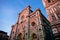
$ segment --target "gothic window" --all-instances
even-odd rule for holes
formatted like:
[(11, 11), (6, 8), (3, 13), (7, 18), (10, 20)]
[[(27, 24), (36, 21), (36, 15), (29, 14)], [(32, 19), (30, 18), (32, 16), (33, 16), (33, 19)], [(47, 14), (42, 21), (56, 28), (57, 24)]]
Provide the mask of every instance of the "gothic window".
[(55, 16), (52, 16), (52, 19), (55, 20), (56, 20)]
[(55, 12), (56, 10), (56, 8), (54, 7)]
[(51, 15), (53, 20), (56, 20), (56, 18), (54, 14), (52, 13)]
[(53, 7), (52, 9), (51, 7), (52, 12), (55, 12)]
[(60, 20), (60, 14), (57, 14), (57, 15)]
[(54, 13), (56, 10), (55, 6), (54, 8), (50, 8), (50, 13)]
[(53, 13), (51, 9), (50, 12), (51, 13)]
[(49, 4), (51, 1), (52, 0), (48, 0)]

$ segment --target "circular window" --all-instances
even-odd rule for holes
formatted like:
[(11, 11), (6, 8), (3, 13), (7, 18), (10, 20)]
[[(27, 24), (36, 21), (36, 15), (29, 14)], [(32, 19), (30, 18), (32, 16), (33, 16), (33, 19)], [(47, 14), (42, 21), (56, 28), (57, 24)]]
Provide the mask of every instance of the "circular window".
[(35, 22), (32, 22), (31, 25), (34, 26), (35, 26)]

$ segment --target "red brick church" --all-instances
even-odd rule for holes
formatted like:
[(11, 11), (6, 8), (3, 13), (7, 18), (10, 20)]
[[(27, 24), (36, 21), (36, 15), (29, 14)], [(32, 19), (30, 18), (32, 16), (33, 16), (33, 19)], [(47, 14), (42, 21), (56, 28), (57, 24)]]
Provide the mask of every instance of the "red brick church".
[(27, 7), (20, 12), (18, 16), (18, 21), (17, 19), (16, 25), (15, 23), (12, 27), (10, 38), (10, 40), (53, 40), (52, 33), (52, 32), (49, 21), (45, 18), (43, 14), (42, 14), (40, 9), (37, 9), (33, 12), (30, 8), (32, 7), (29, 6)]
[[(48, 20), (45, 18), (40, 9), (36, 9), (35, 11), (32, 11), (30, 6), (29, 6), (24, 9), (19, 13), (17, 22), (13, 25), (12, 26), (10, 37), (10, 40), (56, 40), (60, 40), (60, 0), (42, 0), (44, 6), (46, 10), (48, 16)], [(54, 38), (55, 38), (56, 39), (54, 39)]]

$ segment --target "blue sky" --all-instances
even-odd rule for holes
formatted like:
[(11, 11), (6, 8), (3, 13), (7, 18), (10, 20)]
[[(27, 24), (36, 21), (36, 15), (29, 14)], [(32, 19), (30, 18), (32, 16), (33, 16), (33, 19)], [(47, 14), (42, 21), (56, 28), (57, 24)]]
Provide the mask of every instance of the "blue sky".
[(16, 23), (19, 12), (20, 12), (29, 5), (30, 5), (32, 10), (34, 11), (36, 8), (40, 8), (40, 9), (46, 18), (47, 16), (45, 10), (42, 3), (42, 0), (0, 0), (0, 30), (4, 31), (8, 33), (8, 35), (10, 35), (11, 27), (12, 25)]

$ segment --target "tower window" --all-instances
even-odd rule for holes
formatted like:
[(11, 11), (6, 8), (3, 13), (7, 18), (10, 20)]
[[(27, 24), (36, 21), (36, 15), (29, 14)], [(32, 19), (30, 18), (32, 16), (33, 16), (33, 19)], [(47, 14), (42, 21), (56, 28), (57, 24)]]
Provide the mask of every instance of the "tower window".
[(56, 18), (54, 14), (51, 14), (53, 20), (56, 20)]
[(60, 14), (57, 14), (58, 18), (60, 18)]
[(49, 4), (51, 1), (52, 0), (48, 0)]
[(52, 16), (52, 19), (55, 20), (56, 20), (55, 16)]

